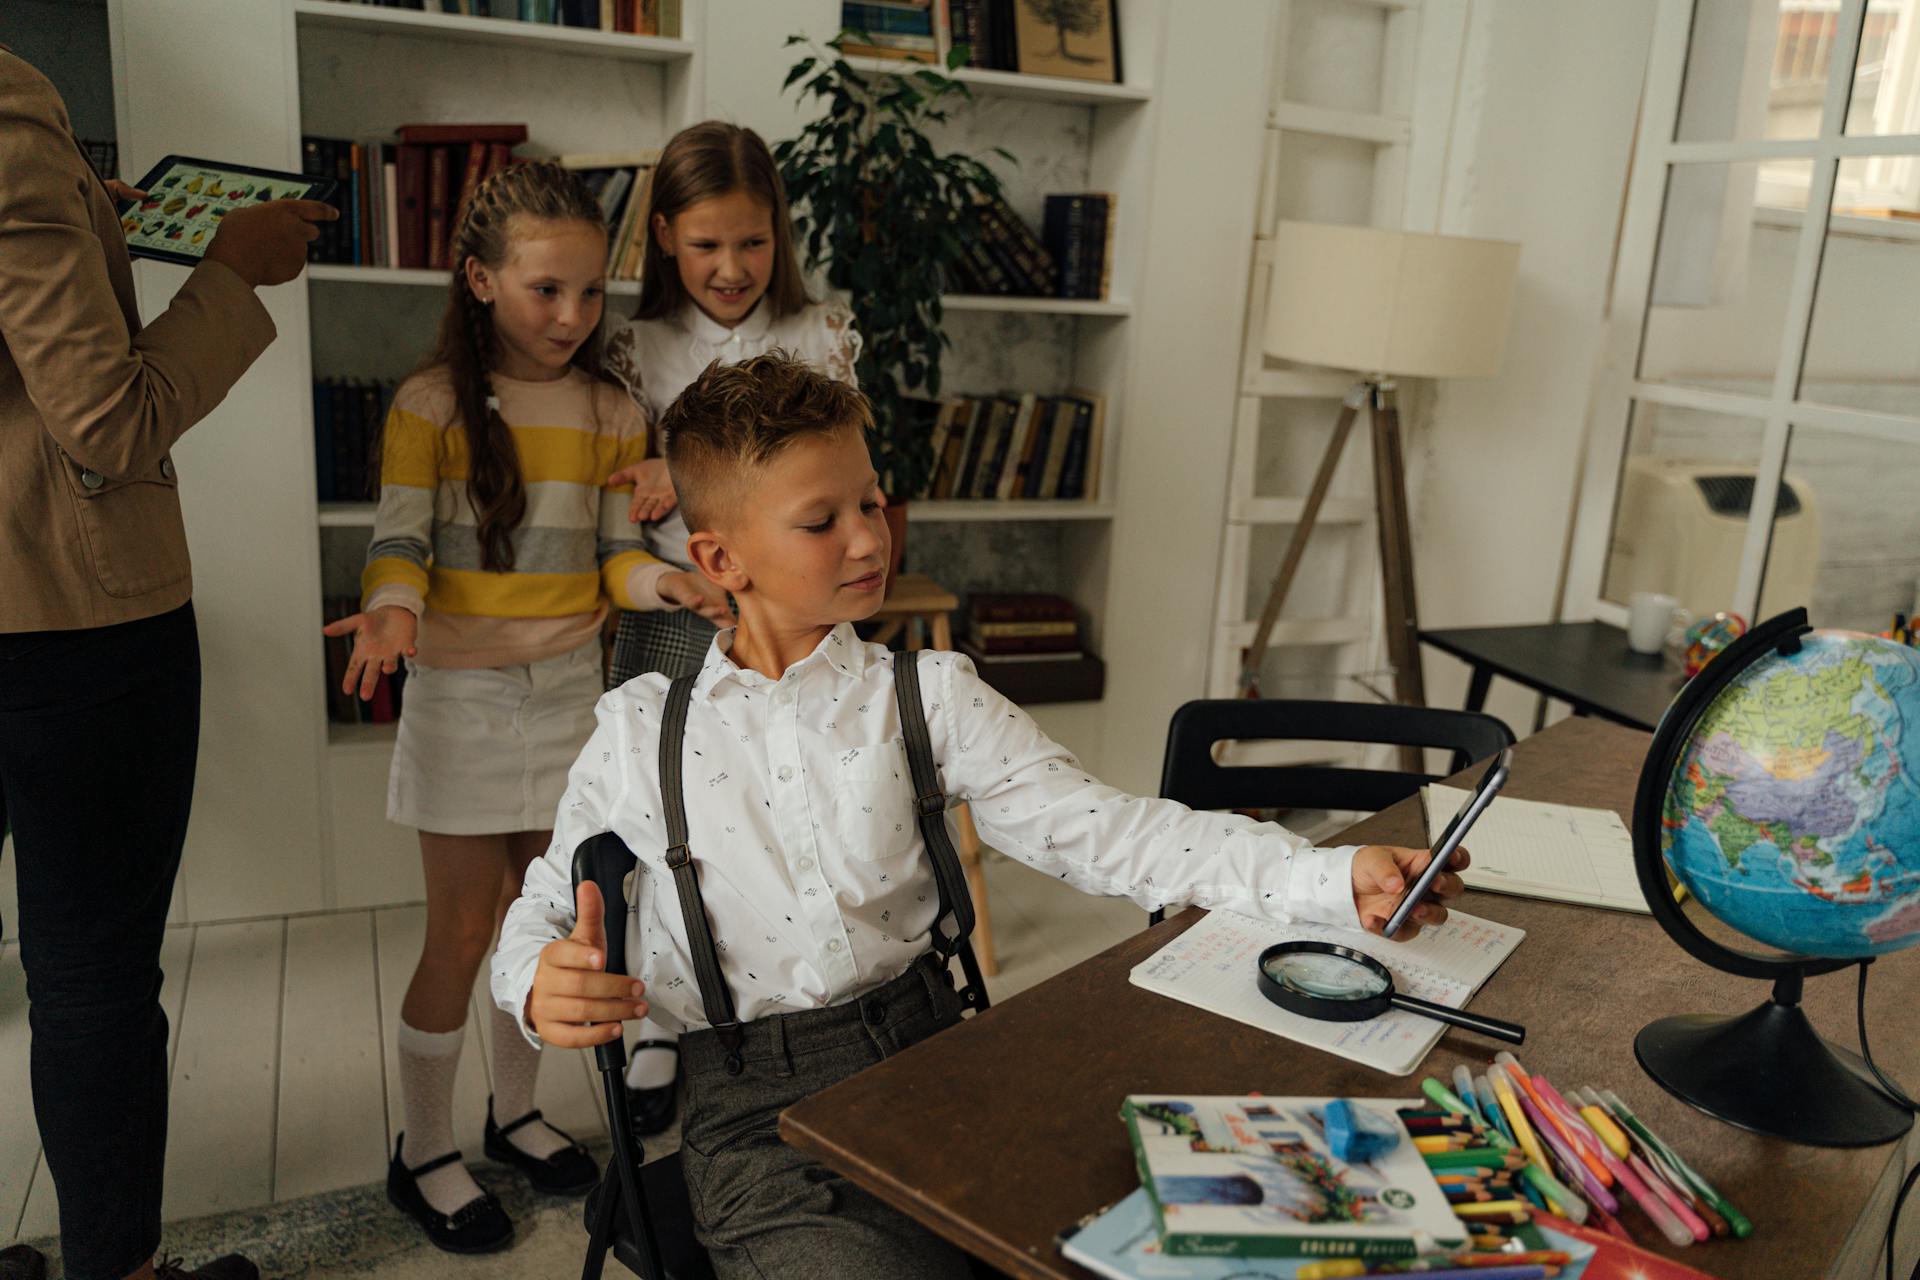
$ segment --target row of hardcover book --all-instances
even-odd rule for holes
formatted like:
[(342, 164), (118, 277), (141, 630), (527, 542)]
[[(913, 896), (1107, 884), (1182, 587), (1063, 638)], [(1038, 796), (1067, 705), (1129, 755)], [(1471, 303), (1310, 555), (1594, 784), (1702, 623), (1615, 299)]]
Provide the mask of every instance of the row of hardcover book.
[(957, 278), (952, 282), (965, 292), (1006, 296), (1045, 296), (1080, 299), (1105, 299), (1110, 285), (1112, 246), (1112, 195), (1102, 193), (1054, 195), (1046, 196), (1044, 230), (1037, 235), (1001, 197), (982, 197), (975, 205), (975, 224), (963, 238), (964, 254), (955, 268)]
[(379, 465), (378, 446), (381, 428), (397, 387), (392, 383), (329, 378), (314, 380), (312, 393), (317, 500), (323, 503), (372, 501), (377, 498)]
[(679, 38), (682, 32), (682, 0), (338, 0), (343, 3), (417, 11), (514, 20), (630, 34)]
[(1076, 391), (1063, 395), (1010, 394), (988, 397), (957, 396), (942, 400), (932, 409), (931, 442), (935, 464), (927, 491), (917, 496), (934, 499), (1037, 499), (1068, 500), (1097, 498), (1104, 430), (1105, 398), (1094, 392)]
[(555, 159), (562, 167), (578, 170), (583, 181), (598, 199), (609, 230), (608, 280), (636, 281), (642, 278), (646, 244), (653, 176), (659, 153), (655, 150), (562, 155)]
[(324, 225), (308, 256), (316, 262), (362, 266), (446, 269), (454, 215), (483, 178), (511, 164), (513, 147), (527, 138), (526, 125), (413, 125), (400, 126), (396, 141), (303, 137), (303, 172), (337, 179), (333, 201), (343, 215), (338, 221)]
[[(342, 724), (386, 724), (396, 722), (400, 717), (406, 674), (404, 663), (392, 674), (380, 673), (371, 699), (363, 699), (342, 689), (353, 644), (352, 636), (323, 637), (326, 673), (327, 718), (330, 722)], [(350, 616), (359, 611), (360, 601), (354, 595), (323, 597), (323, 623), (330, 623)]]
[[(920, 61), (945, 66), (952, 50), (965, 47), (964, 66), (990, 70), (1060, 74), (1117, 82), (1120, 78), (1120, 55), (1113, 0), (842, 0), (841, 25), (850, 34), (842, 50), (850, 55)], [(1067, 54), (1067, 33), (1077, 36), (1075, 53)], [(1016, 5), (1025, 3), (1027, 22), (1022, 22)]]
[(1104, 693), (1104, 663), (1086, 651), (1075, 605), (1062, 595), (1038, 593), (975, 593), (968, 597), (964, 630), (959, 647), (974, 663), (983, 680), (1017, 703), (1037, 703), (1096, 700)]

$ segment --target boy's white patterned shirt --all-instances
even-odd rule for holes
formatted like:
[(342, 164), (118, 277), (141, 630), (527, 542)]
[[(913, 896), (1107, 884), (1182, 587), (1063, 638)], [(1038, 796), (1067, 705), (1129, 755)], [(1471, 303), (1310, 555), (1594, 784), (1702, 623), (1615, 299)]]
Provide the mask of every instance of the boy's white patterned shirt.
[[(735, 665), (727, 654), (734, 632), (719, 632), (694, 688), (682, 758), (689, 842), (724, 973), (740, 1020), (841, 1003), (894, 979), (926, 951), (939, 897), (917, 824), (888, 650), (864, 643), (843, 623), (778, 681)], [(951, 802), (967, 801), (984, 844), (1089, 893), (1128, 897), (1144, 909), (1195, 904), (1257, 917), (1290, 918), (1359, 927), (1351, 886), (1352, 848), (1320, 849), (1278, 825), (1124, 794), (1097, 781), (957, 654), (927, 650), (919, 657), (922, 700), (942, 787)], [(605, 694), (597, 709), (597, 728), (572, 769), (548, 853), (535, 860), (505, 921), (491, 976), (494, 1000), (521, 1021), (541, 949), (574, 926), (571, 862), (577, 845), (605, 830), (617, 834), (638, 858), (628, 895), (627, 969), (645, 982), (653, 1020), (673, 1032), (707, 1026), (671, 871), (659, 787), (659, 733), (668, 679), (652, 673)]]

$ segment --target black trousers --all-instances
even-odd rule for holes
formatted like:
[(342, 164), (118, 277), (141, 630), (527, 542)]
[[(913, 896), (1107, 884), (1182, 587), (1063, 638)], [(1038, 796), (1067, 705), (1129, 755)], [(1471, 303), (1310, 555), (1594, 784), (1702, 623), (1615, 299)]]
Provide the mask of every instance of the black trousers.
[(167, 1021), (159, 1003), (161, 940), (187, 827), (195, 772), (200, 712), (200, 656), (191, 605), (152, 618), (92, 630), (0, 634), (0, 807), (14, 834), (22, 951), (29, 1003), (32, 1097), (47, 1164), (58, 1195), (64, 1268), (70, 1280), (118, 1280), (152, 1256), (158, 1248), (167, 1121)]

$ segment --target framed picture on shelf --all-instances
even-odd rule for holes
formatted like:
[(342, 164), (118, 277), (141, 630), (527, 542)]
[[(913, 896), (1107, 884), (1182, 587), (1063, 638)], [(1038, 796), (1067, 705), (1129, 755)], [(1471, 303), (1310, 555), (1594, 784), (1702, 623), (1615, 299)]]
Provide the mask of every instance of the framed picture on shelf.
[(1011, 0), (1018, 72), (1118, 83), (1122, 75), (1115, 0)]

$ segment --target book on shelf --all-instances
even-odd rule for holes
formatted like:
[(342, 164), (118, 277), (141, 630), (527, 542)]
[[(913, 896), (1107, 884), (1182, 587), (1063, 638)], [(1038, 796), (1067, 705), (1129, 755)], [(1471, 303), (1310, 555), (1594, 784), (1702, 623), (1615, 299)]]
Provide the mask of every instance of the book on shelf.
[(652, 149), (568, 154), (554, 158), (563, 167), (579, 171), (585, 184), (596, 193), (606, 216), (609, 236), (608, 277), (613, 280), (638, 280), (643, 259), (653, 169), (660, 153)]
[(378, 497), (377, 442), (395, 391), (395, 383), (325, 378), (313, 381), (313, 411), (317, 501), (324, 503), (369, 501)]
[(847, 35), (841, 50), (845, 56), (864, 56), (919, 61), (933, 63), (940, 57), (941, 41), (936, 34), (935, 0), (842, 0), (840, 29)]
[(341, 214), (340, 221), (324, 226), (309, 252), (310, 260), (345, 265), (407, 268), (446, 268), (447, 244), (456, 212), (482, 179), (511, 162), (512, 139), (525, 139), (525, 125), (451, 125), (402, 125), (397, 140), (306, 137), (302, 140), (302, 172), (333, 177), (340, 183), (333, 201)]
[(336, 0), (340, 3), (476, 17), (486, 17), (617, 33), (678, 38), (682, 35), (682, 0)]
[(927, 484), (913, 498), (939, 500), (1092, 500), (1098, 498), (1098, 480), (1104, 454), (1104, 397), (1091, 391), (1072, 390), (1061, 396), (1047, 396), (1030, 393), (985, 397), (951, 396), (927, 414), (934, 465)]
[(1105, 299), (1109, 285), (1113, 233), (1112, 194), (1106, 193), (1049, 194), (1046, 199), (1042, 238), (1056, 265), (1055, 295), (1065, 298)]
[(974, 592), (969, 595), (967, 606), (969, 617), (986, 623), (1041, 621), (1075, 621), (1078, 617), (1077, 607), (1067, 597), (1048, 593), (1008, 592)]
[(1104, 695), (1104, 664), (1098, 657), (1086, 652), (1062, 652), (1053, 654), (1015, 655), (988, 653), (962, 640), (958, 648), (972, 661), (981, 679), (1015, 703), (1024, 705), (1098, 700)]

